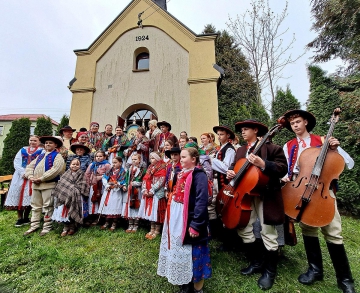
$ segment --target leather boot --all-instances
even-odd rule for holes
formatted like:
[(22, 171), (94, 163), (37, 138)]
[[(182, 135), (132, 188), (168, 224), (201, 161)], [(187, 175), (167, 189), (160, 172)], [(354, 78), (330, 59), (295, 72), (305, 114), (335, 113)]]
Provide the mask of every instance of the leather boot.
[(274, 250), (276, 251), (266, 251), (264, 267), (264, 270), (261, 277), (260, 277), (258, 281), (258, 285), (262, 290), (266, 290), (270, 289), (273, 285), (275, 278), (277, 269), (278, 257), (278, 250)]
[(262, 271), (264, 260), (264, 254), (265, 248), (262, 239), (257, 239), (252, 243), (248, 243), (244, 244), (244, 247), (247, 252), (250, 263), (247, 267), (241, 270), (241, 274), (244, 275), (250, 275), (263, 272)]
[(335, 244), (327, 242), (328, 250), (335, 270), (337, 281), (338, 287), (345, 293), (355, 293), (354, 282), (348, 260), (344, 245), (342, 244)]
[(323, 280), (323, 266), (321, 250), (319, 241), (318, 237), (305, 236), (303, 235), (304, 244), (308, 262), (308, 268), (307, 272), (303, 273), (298, 277), (298, 281), (303, 284), (308, 285), (312, 284), (316, 281)]

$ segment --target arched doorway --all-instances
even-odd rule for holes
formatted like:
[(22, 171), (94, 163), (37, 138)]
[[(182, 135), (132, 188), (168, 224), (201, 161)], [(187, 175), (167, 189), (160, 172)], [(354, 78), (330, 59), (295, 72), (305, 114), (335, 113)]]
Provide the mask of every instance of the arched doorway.
[(121, 116), (118, 116), (118, 126), (122, 126), (127, 135), (130, 140), (134, 138), (137, 128), (141, 126), (148, 130), (148, 122), (151, 120), (157, 120), (157, 115), (154, 109), (148, 105), (144, 104), (136, 104), (129, 107), (123, 112)]

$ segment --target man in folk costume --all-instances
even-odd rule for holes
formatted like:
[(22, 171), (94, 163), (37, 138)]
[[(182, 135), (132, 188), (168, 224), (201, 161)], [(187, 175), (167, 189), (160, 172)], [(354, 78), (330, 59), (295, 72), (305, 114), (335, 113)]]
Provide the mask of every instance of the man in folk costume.
[(125, 148), (124, 148), (129, 142), (128, 138), (126, 134), (125, 135), (121, 126), (117, 126), (115, 130), (115, 135), (111, 137), (107, 145), (107, 150), (110, 155), (109, 159), (110, 163), (114, 157), (119, 156), (123, 159), (124, 159), (124, 154), (123, 152)]
[(45, 145), (45, 151), (41, 154), (26, 167), (25, 176), (27, 179), (31, 180), (33, 184), (32, 187), (33, 189), (31, 201), (32, 213), (30, 229), (24, 233), (25, 236), (35, 232), (40, 227), (40, 223), (42, 211), (45, 211), (44, 220), (44, 224), (40, 236), (47, 234), (52, 229), (52, 222), (51, 218), (54, 210), (54, 200), (51, 193), (60, 177), (60, 176), (65, 170), (65, 163), (61, 155), (56, 149), (62, 147), (62, 141), (53, 136), (42, 136), (39, 141)]
[[(288, 175), (283, 181), (295, 180), (299, 172), (298, 160), (302, 152), (309, 147), (321, 147), (323, 142), (321, 137), (310, 133), (316, 124), (316, 119), (311, 113), (301, 110), (291, 110), (284, 114), (287, 121), (286, 128), (294, 133), (297, 137), (287, 142), (284, 146), (284, 151), (288, 161)], [(345, 293), (350, 293), (355, 292), (354, 283), (346, 252), (344, 246), (341, 234), (341, 219), (335, 200), (335, 214), (333, 219), (329, 225), (320, 228), (324, 236), (335, 271), (339, 288)], [(321, 250), (318, 235), (318, 228), (309, 226), (304, 224), (300, 221), (300, 226), (302, 233), (309, 267), (307, 271), (298, 277), (298, 281), (303, 284), (308, 285), (323, 279), (323, 266)], [(329, 148), (340, 153), (344, 158), (347, 165), (351, 168), (353, 164), (352, 159), (339, 147), (340, 143), (336, 138), (332, 137), (329, 140)], [(329, 191), (331, 197), (335, 198), (334, 192), (331, 188)]]
[[(236, 123), (235, 127), (242, 135), (247, 144), (237, 149), (234, 166), (238, 160), (245, 158), (254, 166), (259, 168), (264, 174), (269, 177), (269, 181), (267, 185), (260, 194), (260, 196), (254, 196), (251, 200), (251, 213), (249, 222), (245, 228), (238, 229), (238, 233), (244, 243), (244, 247), (248, 253), (251, 262), (248, 267), (241, 270), (242, 275), (251, 275), (257, 273), (262, 274), (258, 281), (258, 285), (261, 289), (266, 290), (270, 289), (274, 282), (276, 274), (278, 258), (278, 244), (277, 240), (278, 234), (275, 225), (279, 225), (284, 223), (284, 209), (281, 192), (280, 179), (286, 174), (287, 168), (286, 158), (281, 147), (268, 142), (265, 143), (257, 154), (252, 154), (259, 141), (258, 137), (263, 137), (268, 131), (268, 127), (254, 119), (249, 119), (244, 121)], [(253, 229), (253, 223), (259, 218), (261, 226), (261, 239), (256, 239)], [(236, 174), (231, 167), (227, 174), (227, 178), (232, 179)]]
[(171, 124), (165, 121), (161, 121), (163, 122), (159, 122), (156, 124), (160, 127), (161, 133), (157, 134), (155, 138), (154, 145), (154, 151), (159, 151), (157, 152), (163, 153), (164, 151), (164, 145), (166, 140), (172, 140), (175, 148), (176, 147), (178, 146), (178, 140), (176, 136), (172, 133), (170, 132), (171, 130)]
[[(226, 173), (233, 162), (235, 157), (235, 150), (231, 142), (231, 140), (235, 138), (235, 134), (229, 127), (225, 126), (214, 126), (213, 131), (218, 135), (218, 139), (220, 144), (220, 149), (215, 153), (215, 157), (211, 159), (212, 168), (214, 172), (213, 175), (213, 196), (215, 197), (223, 187), (229, 183), (228, 179), (226, 177)], [(222, 227), (222, 224), (218, 221), (220, 228), (220, 238), (223, 243), (218, 249), (226, 251), (232, 248), (236, 242), (235, 240), (237, 236), (235, 230), (231, 230)]]
[(59, 133), (63, 140), (63, 146), (68, 150), (69, 150), (71, 145), (76, 142), (76, 138), (73, 138), (73, 133), (77, 130), (75, 129), (74, 129), (70, 126), (65, 126), (59, 130)]
[(103, 140), (103, 134), (99, 132), (99, 123), (95, 122), (91, 122), (90, 126), (90, 130), (87, 132), (88, 138), (89, 136), (89, 141), (97, 151), (97, 150), (101, 149)]

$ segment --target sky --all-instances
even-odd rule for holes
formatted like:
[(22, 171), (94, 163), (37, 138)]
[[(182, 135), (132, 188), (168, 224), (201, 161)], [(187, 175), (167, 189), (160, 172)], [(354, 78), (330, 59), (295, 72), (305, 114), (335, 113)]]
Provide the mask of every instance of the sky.
[[(1, 40), (0, 49), (1, 62), (0, 81), (0, 115), (26, 113), (45, 114), (57, 121), (65, 114), (70, 113), (72, 95), (67, 87), (70, 80), (74, 77), (76, 62), (76, 56), (72, 50), (87, 48), (103, 31), (128, 4), (131, 0), (17, 0), (15, 1), (2, 1), (0, 16), (2, 23), (0, 27), (0, 36)], [(305, 52), (307, 53), (293, 64), (287, 66), (283, 72), (285, 79), (279, 81), (277, 85), (285, 88), (288, 83), (295, 97), (304, 105), (309, 95), (309, 85), (306, 68), (311, 61), (312, 51), (305, 51), (305, 47), (316, 35), (311, 29), (311, 18), (309, 0), (291, 0), (288, 7), (288, 15), (283, 24), (282, 28), (289, 31), (284, 37), (285, 41), (290, 40), (295, 33), (296, 42), (291, 50), (292, 56), (298, 56)], [(226, 23), (230, 17), (235, 18), (237, 14), (243, 14), (250, 6), (250, 0), (170, 0), (167, 5), (168, 11), (196, 33), (200, 34), (206, 24), (212, 24), (219, 30), (227, 29)], [(274, 12), (281, 12), (285, 5), (285, 0), (269, 0), (270, 6)], [(330, 73), (334, 72), (339, 61), (336, 60), (319, 65)], [(148, 13), (153, 13), (149, 8)]]

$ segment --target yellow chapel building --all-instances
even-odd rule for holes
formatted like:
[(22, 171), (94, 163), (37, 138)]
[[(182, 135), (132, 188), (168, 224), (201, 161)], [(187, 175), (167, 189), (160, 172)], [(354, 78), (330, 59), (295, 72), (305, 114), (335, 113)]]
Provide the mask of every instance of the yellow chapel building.
[(69, 86), (72, 96), (72, 100), (70, 116), (70, 125), (75, 128), (85, 127), (89, 129), (90, 122), (95, 121), (100, 124), (100, 131), (104, 128), (106, 124), (119, 125), (130, 132), (141, 125), (147, 127), (147, 122), (152, 119), (169, 122), (172, 126), (171, 132), (178, 136), (181, 131), (186, 131), (189, 135), (199, 137), (202, 133), (212, 131), (213, 126), (218, 125), (218, 113), (217, 84), (220, 74), (212, 67), (215, 63), (215, 44), (216, 34), (197, 35), (178, 20), (167, 11), (166, 0), (133, 0), (87, 49), (74, 50), (77, 57), (75, 77)]

